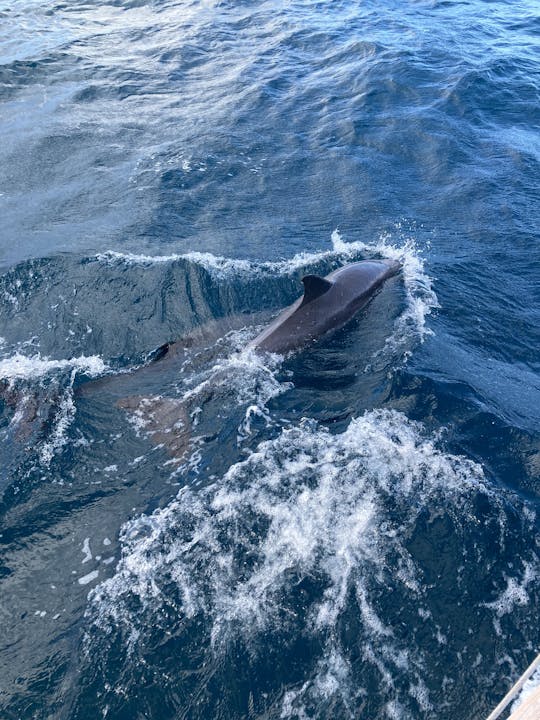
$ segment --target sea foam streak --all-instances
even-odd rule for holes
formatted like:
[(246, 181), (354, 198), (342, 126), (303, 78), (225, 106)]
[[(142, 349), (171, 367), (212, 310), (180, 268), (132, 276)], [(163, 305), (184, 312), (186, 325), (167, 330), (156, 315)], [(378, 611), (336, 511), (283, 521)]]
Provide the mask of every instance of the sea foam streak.
[[(471, 495), (489, 493), (481, 466), (464, 458), (442, 452), (417, 423), (394, 411), (372, 411), (351, 422), (343, 434), (333, 435), (310, 420), (285, 430), (275, 439), (264, 442), (244, 461), (236, 463), (212, 485), (195, 491), (185, 486), (168, 506), (125, 524), (121, 534), (123, 550), (115, 575), (90, 593), (88, 646), (119, 630), (126, 638), (126, 651), (143, 652), (146, 629), (157, 619), (162, 605), (173, 609), (178, 625), (172, 632), (187, 632), (191, 622), (205, 628), (201, 641), (213, 655), (225, 652), (229, 642), (242, 638), (256, 655), (259, 638), (278, 643), (292, 635), (316, 638), (320, 653), (310, 675), (283, 696), (283, 717), (317, 716), (315, 709), (330, 697), (339, 696), (345, 705), (366, 690), (349, 681), (350, 662), (338, 629), (353, 605), (363, 659), (388, 697), (388, 717), (396, 714), (404, 700), (428, 712), (431, 703), (424, 683), (422, 650), (404, 645), (379, 611), (381, 591), (417, 605), (422, 602), (421, 572), (404, 543), (425, 507), (444, 508), (459, 527), (468, 520)], [(407, 666), (409, 682), (406, 692), (394, 686), (395, 673)]]
[(0, 379), (12, 382), (19, 380), (28, 380), (39, 379), (50, 373), (60, 370), (73, 370), (85, 373), (90, 376), (97, 376), (106, 371), (107, 367), (101, 358), (97, 356), (84, 356), (68, 359), (52, 360), (38, 354), (32, 357), (25, 356), (17, 352), (12, 356), (0, 360)]
[[(32, 425), (44, 421), (48, 415), (51, 422), (51, 428), (39, 451), (40, 462), (48, 466), (54, 456), (67, 442), (67, 433), (75, 415), (76, 410), (73, 395), (73, 386), (77, 373), (83, 373), (91, 377), (102, 375), (108, 368), (99, 356), (80, 356), (76, 358), (53, 360), (38, 354), (32, 357), (17, 353), (0, 361), (0, 379), (6, 383), (8, 402), (16, 408), (8, 428), (23, 440), (30, 436)], [(39, 388), (30, 388), (28, 384), (37, 381), (42, 384), (46, 380), (51, 380), (52, 384), (43, 397)], [(58, 374), (64, 375), (63, 379), (58, 377)], [(40, 418), (41, 412), (46, 415)]]
[[(216, 396), (232, 397), (236, 405), (245, 406), (244, 417), (238, 427), (238, 441), (240, 442), (251, 434), (251, 424), (256, 417), (263, 418), (267, 425), (271, 423), (271, 417), (267, 407), (269, 402), (292, 387), (292, 383), (278, 380), (278, 372), (280, 368), (280, 358), (276, 356), (263, 358), (252, 349), (244, 349), (217, 360), (209, 369), (191, 379), (191, 386), (184, 395), (183, 400), (197, 407), (197, 403), (204, 402), (205, 395), (209, 392)], [(243, 338), (245, 333), (231, 334)]]

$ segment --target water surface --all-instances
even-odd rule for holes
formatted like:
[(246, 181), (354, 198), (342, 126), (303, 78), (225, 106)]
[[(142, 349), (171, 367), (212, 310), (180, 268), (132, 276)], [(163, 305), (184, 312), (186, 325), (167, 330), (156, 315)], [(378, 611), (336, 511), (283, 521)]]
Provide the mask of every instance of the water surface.
[[(539, 314), (539, 15), (535, 2), (471, 1), (196, 2), (139, 0), (69, 4), (21, 0), (0, 4), (0, 430), (1, 564), (0, 715), (10, 719), (349, 718), (483, 720), (538, 651), (540, 441)], [(405, 267), (347, 327), (292, 358), (257, 356), (243, 348), (279, 310), (297, 298), (303, 273), (326, 274), (348, 262), (376, 257), (399, 258)], [(168, 341), (179, 341), (174, 353), (160, 362), (154, 351)]]

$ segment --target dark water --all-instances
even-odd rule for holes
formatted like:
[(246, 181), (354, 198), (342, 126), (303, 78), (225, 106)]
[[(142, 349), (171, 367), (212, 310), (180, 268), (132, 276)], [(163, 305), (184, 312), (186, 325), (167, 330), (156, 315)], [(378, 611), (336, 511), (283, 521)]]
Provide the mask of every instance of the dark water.
[[(116, 719), (362, 718), (483, 720), (540, 648), (539, 528), (540, 454), (539, 54), (540, 16), (536, 2), (468, 1), (194, 2), (145, 0), (68, 3), (0, 2), (0, 381), (0, 534), (0, 714), (1, 718)], [(259, 357), (242, 349), (275, 313), (298, 296), (300, 276), (370, 257), (399, 257), (405, 268), (349, 326), (294, 358)], [(154, 350), (171, 339), (181, 342), (161, 361)]]

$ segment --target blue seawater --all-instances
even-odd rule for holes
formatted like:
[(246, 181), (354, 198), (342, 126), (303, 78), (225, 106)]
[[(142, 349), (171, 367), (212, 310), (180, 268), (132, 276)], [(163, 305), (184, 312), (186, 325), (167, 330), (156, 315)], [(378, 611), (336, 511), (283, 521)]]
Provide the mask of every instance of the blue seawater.
[[(539, 650), (540, 344), (540, 14), (537, 2), (496, 0), (123, 0), (71, 2), (0, 1), (0, 716), (8, 720), (328, 719), (483, 720)], [(244, 347), (273, 316), (300, 294), (300, 276), (370, 257), (398, 257), (404, 268), (346, 328), (290, 358), (256, 356)], [(158, 347), (178, 341), (165, 358)]]

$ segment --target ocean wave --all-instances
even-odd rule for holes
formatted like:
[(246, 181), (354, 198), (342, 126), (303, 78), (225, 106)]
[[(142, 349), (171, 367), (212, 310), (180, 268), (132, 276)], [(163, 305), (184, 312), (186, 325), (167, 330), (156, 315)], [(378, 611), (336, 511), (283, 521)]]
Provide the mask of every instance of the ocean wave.
[(303, 252), (295, 254), (292, 258), (273, 261), (259, 261), (223, 257), (207, 252), (192, 251), (180, 254), (152, 255), (119, 252), (110, 250), (95, 255), (97, 261), (109, 264), (119, 263), (130, 265), (149, 265), (189, 260), (222, 277), (230, 274), (237, 276), (246, 273), (253, 275), (270, 274), (274, 275), (289, 274), (301, 269), (308, 265), (331, 259), (342, 261), (360, 259), (362, 254), (375, 255), (402, 260), (415, 250), (413, 244), (408, 244), (402, 248), (389, 244), (384, 237), (379, 241), (371, 244), (360, 241), (344, 242), (337, 228), (331, 235), (332, 249), (315, 252)]
[(336, 263), (351, 262), (372, 258), (384, 258), (397, 260), (401, 263), (406, 297), (406, 309), (397, 320), (393, 334), (387, 341), (387, 351), (392, 352), (401, 347), (403, 339), (414, 333), (422, 342), (431, 332), (427, 324), (427, 318), (439, 305), (432, 280), (426, 272), (423, 260), (413, 240), (408, 240), (400, 245), (392, 242), (390, 235), (383, 235), (377, 241), (370, 243), (359, 241), (345, 242), (337, 228), (331, 235), (332, 248), (318, 252), (301, 252), (286, 260), (262, 262), (217, 256), (210, 253), (192, 252), (183, 254), (159, 255), (154, 256), (110, 251), (96, 255), (96, 260), (109, 264), (119, 263), (130, 265), (151, 266), (155, 264), (188, 261), (201, 266), (217, 279), (283, 275), (291, 275), (310, 266), (332, 261)]

